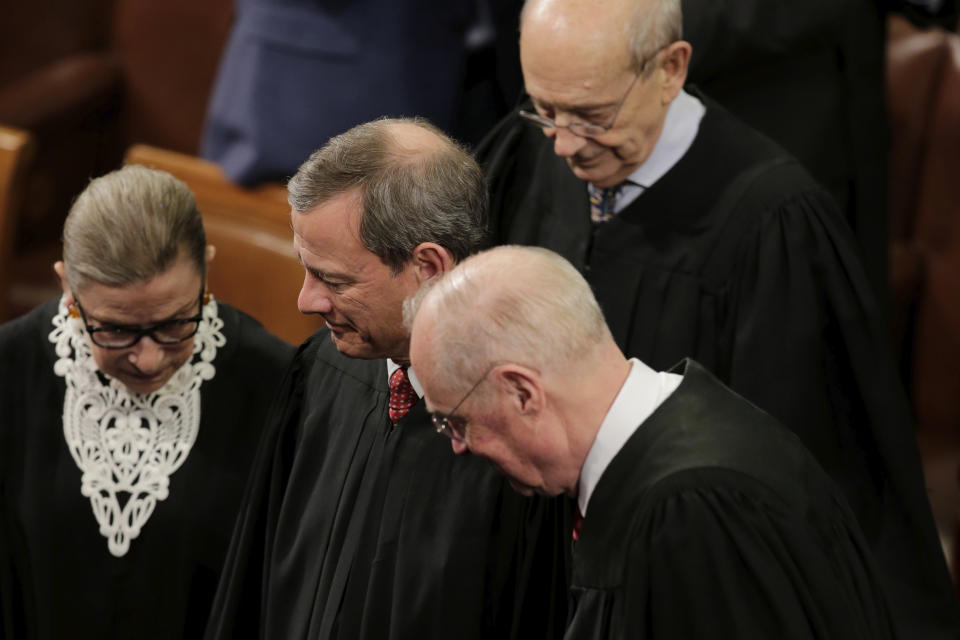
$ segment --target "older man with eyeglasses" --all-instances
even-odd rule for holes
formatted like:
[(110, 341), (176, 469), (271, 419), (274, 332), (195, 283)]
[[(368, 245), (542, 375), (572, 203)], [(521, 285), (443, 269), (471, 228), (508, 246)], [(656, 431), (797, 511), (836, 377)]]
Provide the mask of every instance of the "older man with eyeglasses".
[(411, 359), (436, 422), (452, 439), (453, 451), (487, 458), (521, 493), (572, 496), (582, 517), (575, 538), (566, 640), (766, 638), (833, 638), (877, 640), (896, 637), (873, 560), (854, 517), (833, 483), (791, 431), (725, 387), (693, 360), (684, 360), (667, 372), (657, 372), (636, 359), (626, 359), (613, 340), (588, 284), (567, 261), (549, 251), (528, 247), (499, 247), (465, 260), (422, 297), (407, 305), (412, 320)]
[(910, 413), (890, 352), (885, 325), (862, 269), (855, 242), (835, 202), (794, 158), (685, 82), (693, 47), (682, 39), (681, 0), (528, 0), (521, 16), (520, 59), (529, 102), (498, 125), (477, 151), (491, 187), (491, 229), (494, 243), (535, 244), (561, 253), (583, 273), (595, 291), (616, 341), (626, 353), (662, 370), (684, 357), (694, 357), (724, 382), (795, 431), (843, 491), (874, 550), (901, 630), (913, 637), (956, 636), (960, 621), (926, 495)]

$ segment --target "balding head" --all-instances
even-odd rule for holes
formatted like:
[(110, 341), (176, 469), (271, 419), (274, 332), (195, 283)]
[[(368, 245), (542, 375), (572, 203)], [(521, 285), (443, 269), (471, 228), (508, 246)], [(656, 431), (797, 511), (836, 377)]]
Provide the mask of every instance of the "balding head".
[(407, 321), (413, 316), (410, 352), (412, 364), (422, 385), (427, 406), (451, 438), (455, 453), (470, 451), (493, 462), (519, 492), (552, 495), (575, 492), (580, 469), (604, 417), (631, 367), (612, 339), (589, 285), (566, 260), (546, 249), (507, 246), (493, 249), (464, 261), (419, 298), (406, 305)]
[(577, 177), (603, 189), (621, 184), (648, 159), (658, 141), (670, 104), (683, 88), (692, 48), (681, 40), (680, 0), (527, 0), (521, 19), (520, 55), (525, 87), (540, 119), (533, 118), (553, 144), (555, 154), (564, 159)]
[(359, 125), (331, 139), (305, 162), (288, 184), (288, 200), (294, 212), (306, 213), (345, 191), (357, 190), (361, 199), (360, 239), (364, 246), (397, 272), (410, 260), (414, 248), (423, 242), (434, 242), (447, 249), (457, 261), (478, 249), (484, 238), (488, 203), (486, 187), (480, 168), (470, 154), (441, 131), (422, 119), (382, 119)]
[(644, 62), (665, 46), (682, 38), (682, 16), (680, 0), (527, 0), (522, 11), (520, 21), (522, 59), (525, 51), (528, 62), (543, 57), (571, 66), (589, 66), (595, 69), (618, 70), (629, 63), (639, 72)]
[[(445, 372), (444, 378), (454, 387), (465, 387), (494, 362), (519, 362), (542, 371), (567, 370), (591, 359), (591, 354), (601, 345), (612, 343), (604, 318), (588, 284), (569, 262), (553, 252), (541, 248), (506, 246), (486, 251), (465, 261), (422, 296), (419, 312), (413, 325), (415, 337), (419, 331), (421, 352), (433, 354), (423, 360)], [(414, 313), (415, 309), (408, 309), (408, 320)]]

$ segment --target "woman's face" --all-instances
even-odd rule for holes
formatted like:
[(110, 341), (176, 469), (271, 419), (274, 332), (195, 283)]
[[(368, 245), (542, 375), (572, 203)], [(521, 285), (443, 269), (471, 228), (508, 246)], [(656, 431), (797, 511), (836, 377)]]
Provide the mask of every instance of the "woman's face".
[[(193, 317), (200, 313), (203, 279), (195, 264), (183, 254), (171, 267), (161, 274), (149, 280), (123, 286), (112, 286), (91, 282), (71, 296), (69, 291), (67, 301), (80, 304), (86, 323), (92, 328), (111, 328), (120, 325), (124, 328), (148, 328), (166, 321)], [(148, 393), (160, 389), (193, 354), (193, 336), (175, 344), (158, 344), (151, 335), (143, 335), (134, 345), (120, 349), (100, 347), (91, 340), (92, 355), (100, 371), (122, 383), (133, 392)]]

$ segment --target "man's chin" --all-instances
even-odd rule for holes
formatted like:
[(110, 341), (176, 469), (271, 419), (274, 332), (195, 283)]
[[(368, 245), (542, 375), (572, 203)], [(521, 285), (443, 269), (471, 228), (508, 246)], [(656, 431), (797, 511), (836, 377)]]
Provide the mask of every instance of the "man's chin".
[(598, 167), (590, 164), (582, 165), (578, 163), (568, 160), (568, 165), (575, 176), (579, 179), (593, 184), (602, 188), (606, 186), (606, 182), (612, 182), (612, 178), (608, 172), (598, 170)]
[(331, 329), (330, 337), (334, 345), (341, 354), (347, 357), (359, 359), (377, 359), (385, 357), (375, 351), (373, 347), (368, 343), (360, 340), (358, 335), (352, 331), (347, 331), (338, 334)]
[(508, 482), (513, 489), (517, 492), (523, 495), (528, 497), (532, 496), (538, 492), (532, 487), (519, 482), (511, 478), (507, 478)]

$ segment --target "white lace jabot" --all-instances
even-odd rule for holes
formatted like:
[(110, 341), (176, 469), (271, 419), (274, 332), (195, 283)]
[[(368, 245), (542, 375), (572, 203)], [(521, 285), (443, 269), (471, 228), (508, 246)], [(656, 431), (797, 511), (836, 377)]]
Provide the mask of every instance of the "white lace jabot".
[(167, 498), (170, 477), (185, 461), (197, 437), (201, 411), (200, 384), (215, 377), (214, 362), (218, 349), (226, 343), (216, 303), (212, 298), (203, 308), (202, 320), (194, 337), (193, 357), (180, 368), (162, 388), (147, 394), (133, 393), (123, 384), (98, 372), (82, 320), (69, 316), (62, 298), (49, 337), (56, 350), (55, 374), (65, 378), (66, 386), (63, 408), (63, 430), (66, 443), (81, 473), (81, 494), (89, 498), (101, 534), (107, 538), (110, 553), (118, 557), (125, 555), (159, 502)]

